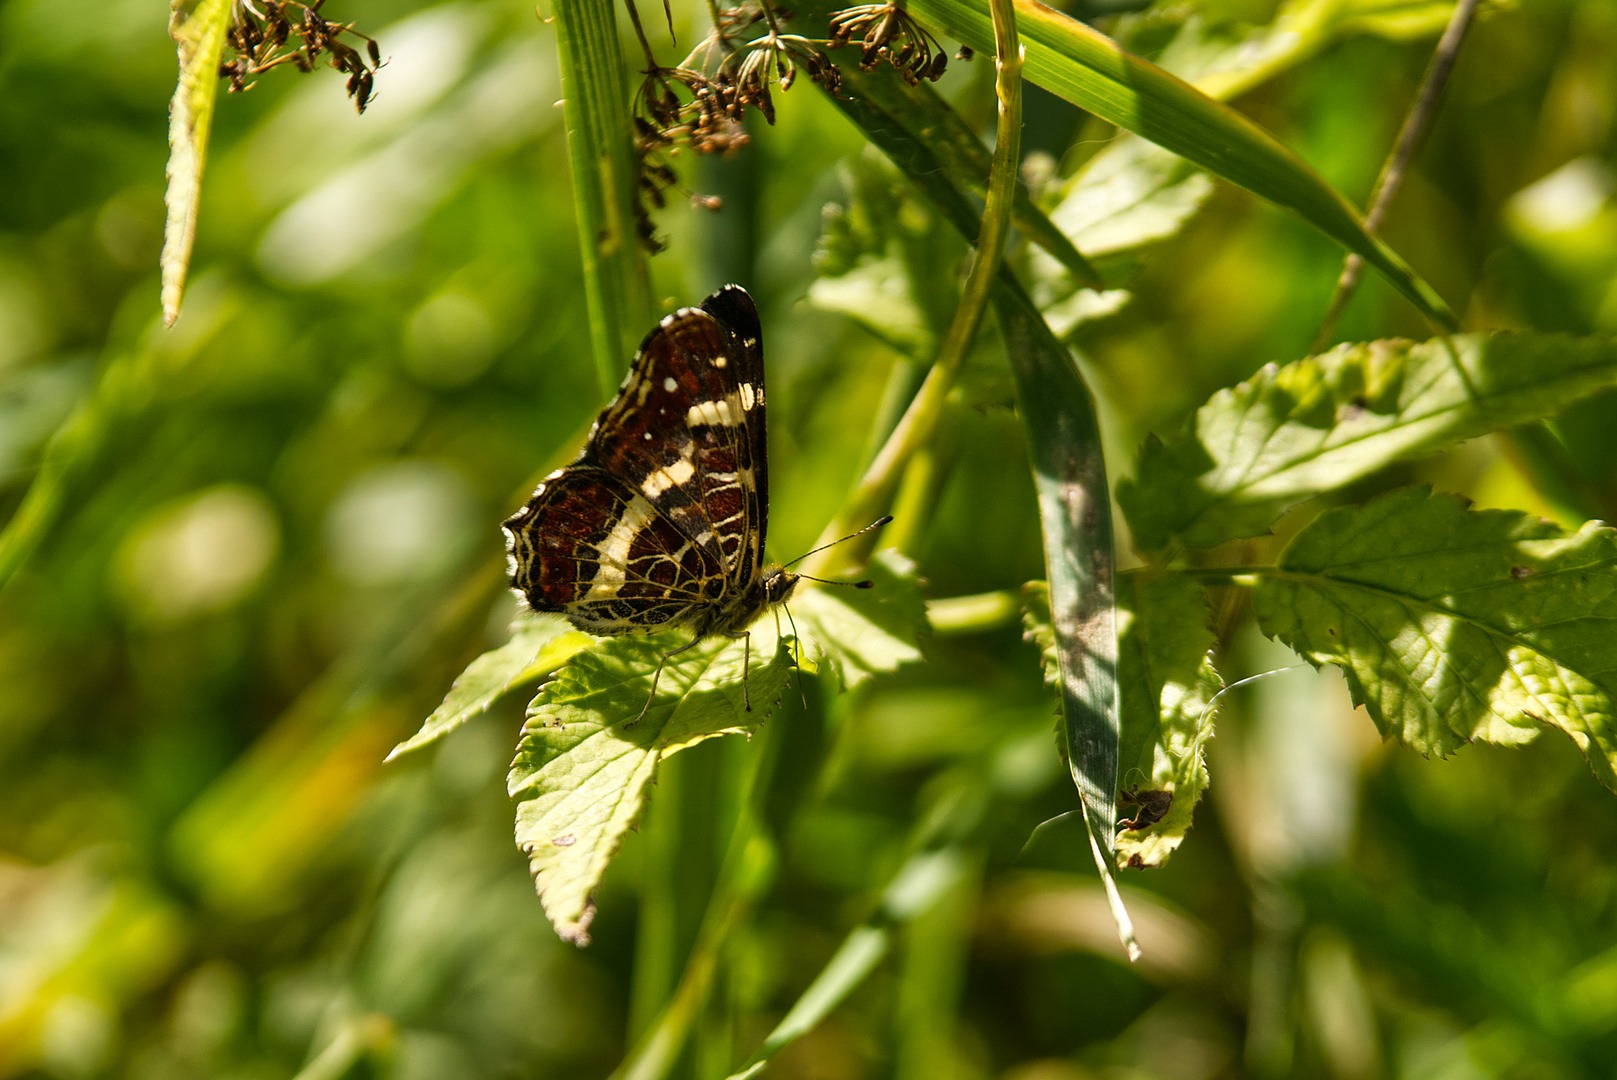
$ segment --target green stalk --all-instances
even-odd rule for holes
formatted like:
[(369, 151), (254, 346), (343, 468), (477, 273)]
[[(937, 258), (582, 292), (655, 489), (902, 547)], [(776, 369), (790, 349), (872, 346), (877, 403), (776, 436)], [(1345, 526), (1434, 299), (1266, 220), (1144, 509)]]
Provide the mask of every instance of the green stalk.
[(751, 766), (742, 784), (741, 805), (722, 868), (679, 983), (670, 1000), (613, 1075), (611, 1080), (661, 1080), (674, 1068), (709, 997), (727, 940), (745, 921), (774, 878), (775, 846), (763, 826), (763, 804), (778, 753), (781, 737), (791, 717), (781, 716), (761, 727), (750, 748)]
[(638, 343), (637, 334), (650, 322), (651, 308), (644, 256), (637, 239), (634, 208), (636, 170), (626, 68), (619, 44), (612, 0), (556, 0), (555, 21), (564, 107), (587, 306), (598, 381), (604, 397), (612, 397)]
[[(996, 63), (997, 129), (986, 201), (976, 247), (959, 304), (934, 365), (921, 388), (838, 515), (821, 536), (819, 544), (828, 544), (874, 520), (889, 508), (910, 458), (933, 438), (951, 390), (976, 335), (999, 267), (1016, 197), (1020, 158), (1022, 53), (1009, 0), (993, 0)], [(805, 561), (804, 572), (810, 576), (827, 576), (838, 566), (858, 562), (874, 539), (831, 547)]]
[[(1013, 273), (1001, 266), (991, 292), (1016, 384), (1038, 494), (1060, 667), (1063, 714), (1072, 776), (1082, 798), (1098, 867), (1111, 898), (1116, 896), (1110, 863), (1115, 818), (1119, 722), (1113, 570), (1115, 555), (1109, 494), (1094, 403), (1068, 351), (1055, 337)], [(875, 145), (884, 151), (962, 234), (970, 237), (977, 225), (968, 199), (937, 161), (938, 149), (907, 122), (901, 99), (875, 71), (870, 78), (844, 78), (845, 95), (834, 100)], [(1114, 900), (1119, 932), (1132, 957), (1139, 950), (1120, 903)], [(868, 482), (883, 478), (873, 469)]]
[(980, 594), (927, 600), (928, 622), (934, 634), (940, 636), (951, 636), (992, 631), (1019, 624), (1022, 611), (1022, 599), (1015, 590), (1001, 590)]

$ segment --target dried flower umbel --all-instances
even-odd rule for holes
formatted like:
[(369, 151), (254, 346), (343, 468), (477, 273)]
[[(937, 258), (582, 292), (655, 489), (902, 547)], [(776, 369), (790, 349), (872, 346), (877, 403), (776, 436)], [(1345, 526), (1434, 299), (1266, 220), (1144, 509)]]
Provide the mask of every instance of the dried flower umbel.
[(862, 50), (861, 69), (869, 71), (884, 59), (912, 86), (924, 79), (937, 81), (947, 68), (948, 56), (938, 41), (897, 3), (854, 6), (834, 13), (830, 21), (832, 49), (857, 44)]
[[(255, 85), (250, 80), (271, 69), (288, 64), (308, 74), (324, 54), (330, 66), (347, 74), (346, 91), (362, 114), (372, 96), (375, 72), (384, 66), (377, 42), (348, 24), (332, 22), (319, 14), (325, 0), (307, 4), (292, 0), (235, 0), (226, 41), (234, 56), (220, 64), (219, 75), (229, 81), (231, 92), (242, 92)], [(364, 55), (340, 39), (346, 34), (365, 41)]]
[[(741, 109), (735, 98), (733, 86), (723, 85), (694, 70), (658, 66), (647, 70), (634, 102), (635, 148), (638, 161), (637, 231), (642, 244), (654, 253), (666, 246), (657, 238), (649, 211), (666, 206), (666, 191), (678, 183), (670, 161), (684, 145), (698, 153), (729, 153), (749, 142), (739, 120)], [(717, 200), (701, 199), (700, 204), (717, 209)], [(682, 90), (691, 97), (687, 103), (677, 90)]]
[[(763, 0), (717, 11), (713, 28), (677, 68), (658, 65), (632, 0), (624, 0), (649, 64), (634, 102), (635, 142), (639, 163), (637, 216), (640, 239), (652, 252), (663, 249), (651, 221), (651, 209), (666, 205), (666, 191), (678, 184), (670, 160), (686, 147), (697, 153), (730, 153), (750, 141), (742, 125), (748, 107), (757, 109), (771, 125), (776, 120), (770, 83), (789, 89), (800, 69), (834, 94), (840, 85), (839, 73), (818, 41), (781, 31), (780, 22), (790, 15)], [(717, 198), (692, 196), (698, 205), (717, 210)], [(758, 36), (742, 41), (761, 22), (767, 28)]]

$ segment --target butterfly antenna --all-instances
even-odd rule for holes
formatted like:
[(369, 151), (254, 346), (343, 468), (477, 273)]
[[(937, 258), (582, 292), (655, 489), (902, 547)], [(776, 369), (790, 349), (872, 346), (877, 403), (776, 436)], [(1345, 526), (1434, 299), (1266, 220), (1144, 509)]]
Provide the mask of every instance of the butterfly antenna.
[[(786, 563), (783, 570), (818, 552), (859, 536), (867, 532), (885, 525), (894, 520), (892, 515), (885, 515), (870, 524), (853, 533), (831, 542), (820, 546)], [(821, 579), (799, 575), (809, 580), (822, 581)], [(869, 584), (862, 584), (857, 587), (869, 587)], [(846, 584), (848, 583), (826, 582), (832, 584)]]
[[(795, 625), (795, 621), (789, 607), (785, 607), (786, 613), (793, 632), (794, 642), (792, 651), (794, 666), (797, 671), (800, 693), (805, 711), (807, 710), (806, 689), (804, 683), (800, 659), (802, 646), (802, 642)], [(778, 615), (777, 617), (777, 634), (778, 632)]]
[(874, 583), (871, 579), (864, 579), (856, 582), (838, 581), (819, 578), (803, 574), (797, 574), (797, 578), (829, 585), (849, 587), (864, 589), (872, 588)]

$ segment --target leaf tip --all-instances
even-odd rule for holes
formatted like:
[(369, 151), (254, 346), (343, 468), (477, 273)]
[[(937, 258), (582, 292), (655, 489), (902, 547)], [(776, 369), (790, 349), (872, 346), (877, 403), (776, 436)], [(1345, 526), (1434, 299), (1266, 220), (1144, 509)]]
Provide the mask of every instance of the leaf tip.
[(559, 921), (555, 925), (555, 930), (561, 939), (581, 949), (585, 948), (591, 943), (592, 939), (588, 931), (596, 912), (595, 902), (592, 897), (586, 904), (584, 909), (576, 919)]

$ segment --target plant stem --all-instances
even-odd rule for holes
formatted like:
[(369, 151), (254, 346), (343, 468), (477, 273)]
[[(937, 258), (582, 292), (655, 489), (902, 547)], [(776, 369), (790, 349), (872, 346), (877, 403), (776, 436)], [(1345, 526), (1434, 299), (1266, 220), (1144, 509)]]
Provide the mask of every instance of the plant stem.
[(1020, 596), (1012, 589), (979, 594), (936, 599), (927, 602), (927, 615), (934, 634), (942, 636), (986, 632), (1017, 624), (1021, 618), (1022, 604)]
[(555, 22), (586, 299), (598, 381), (603, 397), (611, 397), (634, 350), (636, 330), (649, 322), (651, 309), (644, 257), (636, 238), (634, 202), (636, 175), (626, 73), (611, 0), (556, 0)]
[(745, 920), (772, 880), (775, 862), (774, 845), (763, 825), (763, 803), (788, 717), (780, 716), (762, 726), (751, 752), (751, 764), (742, 786), (740, 810), (718, 879), (679, 983), (668, 1004), (612, 1076), (612, 1080), (661, 1080), (675, 1066), (710, 992), (726, 942)]
[[(1367, 232), (1376, 233), (1401, 185), (1411, 160), (1426, 136), (1443, 90), (1451, 74), (1465, 36), (1473, 19), (1479, 0), (1459, 0), (1428, 65), (1422, 84), (1379, 176), (1364, 221)], [(1346, 257), (1329, 306), (1309, 354), (1317, 354), (1325, 348), (1362, 272), (1364, 261), (1356, 252)]]
[[(1010, 224), (1020, 162), (1022, 51), (1016, 34), (1013, 10), (1008, 0), (993, 4), (996, 45), (996, 92), (998, 99), (998, 122), (987, 197), (977, 244), (957, 309), (930, 374), (839, 514), (822, 534), (820, 543), (829, 543), (875, 519), (888, 509), (912, 455), (933, 438), (956, 378), (975, 338), (1000, 263)], [(805, 561), (804, 574), (825, 577), (840, 567), (858, 562), (874, 539), (835, 546)]]

